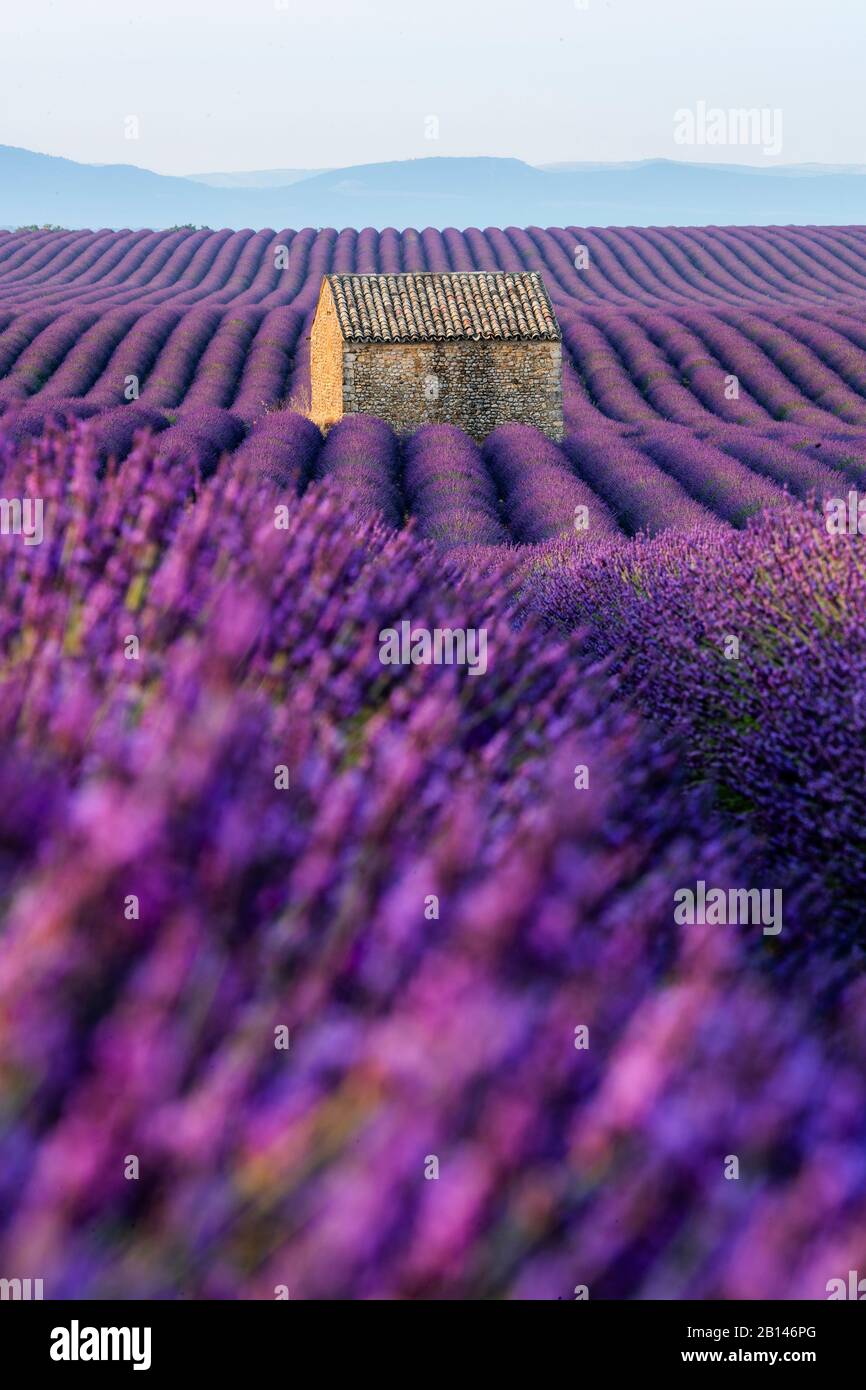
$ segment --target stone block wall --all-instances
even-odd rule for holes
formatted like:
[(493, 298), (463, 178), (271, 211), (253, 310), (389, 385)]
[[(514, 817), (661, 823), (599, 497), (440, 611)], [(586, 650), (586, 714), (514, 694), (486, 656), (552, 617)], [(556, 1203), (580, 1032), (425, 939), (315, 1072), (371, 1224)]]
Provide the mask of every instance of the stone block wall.
[[(561, 344), (544, 341), (457, 341), (425, 343), (342, 343), (342, 412), (346, 414), (372, 414), (387, 421), (398, 432), (408, 432), (427, 422), (453, 423), (480, 441), (499, 425), (513, 420), (533, 425), (558, 442), (563, 437)], [(333, 390), (329, 380), (316, 383), (317, 359), (313, 343), (313, 401)]]

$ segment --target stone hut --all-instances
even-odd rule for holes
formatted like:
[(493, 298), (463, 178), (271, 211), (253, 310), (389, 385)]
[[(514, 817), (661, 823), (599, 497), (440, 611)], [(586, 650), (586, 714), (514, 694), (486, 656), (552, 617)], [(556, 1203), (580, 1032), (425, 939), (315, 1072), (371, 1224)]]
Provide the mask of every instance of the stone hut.
[(451, 422), (479, 441), (502, 423), (516, 421), (533, 425), (558, 442), (563, 438), (561, 332), (542, 278), (537, 272), (474, 272), (328, 275), (323, 279), (311, 337), (312, 417), (325, 426), (348, 414), (370, 414), (386, 420), (398, 432), (410, 431), (427, 422)]

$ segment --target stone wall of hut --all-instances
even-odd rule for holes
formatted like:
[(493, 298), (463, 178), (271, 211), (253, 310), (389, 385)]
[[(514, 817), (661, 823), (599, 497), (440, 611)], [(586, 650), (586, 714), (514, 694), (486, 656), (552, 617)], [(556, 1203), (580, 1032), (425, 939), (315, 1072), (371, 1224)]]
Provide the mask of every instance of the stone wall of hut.
[[(451, 422), (479, 441), (499, 425), (513, 420), (533, 425), (558, 442), (563, 437), (561, 344), (544, 341), (457, 341), (425, 343), (344, 343), (342, 353), (342, 414), (371, 414), (386, 420), (398, 432), (408, 432), (427, 422)], [(330, 397), (332, 362), (323, 352), (320, 360), (313, 342), (313, 400)], [(315, 382), (321, 366), (323, 380)]]
[(326, 286), (321, 296), (311, 332), (310, 355), (311, 381), (311, 417), (319, 424), (329, 424), (339, 419), (343, 413), (343, 354), (344, 342), (332, 294)]

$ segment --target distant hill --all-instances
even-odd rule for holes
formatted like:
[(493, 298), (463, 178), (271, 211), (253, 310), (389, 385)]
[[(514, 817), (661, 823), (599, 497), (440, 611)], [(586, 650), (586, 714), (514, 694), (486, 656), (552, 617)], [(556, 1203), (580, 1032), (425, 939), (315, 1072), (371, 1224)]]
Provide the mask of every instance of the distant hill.
[(209, 222), (215, 216), (219, 227), (220, 202), (224, 195), (186, 179), (160, 175), (133, 165), (87, 165), (14, 147), (0, 146), (0, 222), (15, 225), (51, 223), (74, 228), (164, 227), (189, 222)]
[[(383, 227), (549, 225), (866, 224), (866, 172), (793, 166), (762, 169), (655, 160), (616, 165), (580, 165), (537, 168), (512, 158), (428, 158), (363, 165), (320, 172), (291, 170), (176, 178), (128, 165), (89, 165), (0, 145), (0, 223), (4, 226), (50, 223), (68, 227), (161, 228), (190, 222), (216, 228)], [(269, 183), (280, 175), (304, 175), (282, 186)], [(203, 180), (232, 180), (228, 187)]]
[(270, 188), (285, 187), (326, 171), (322, 169), (275, 169), (259, 171), (202, 173), (186, 175), (189, 180), (218, 188)]

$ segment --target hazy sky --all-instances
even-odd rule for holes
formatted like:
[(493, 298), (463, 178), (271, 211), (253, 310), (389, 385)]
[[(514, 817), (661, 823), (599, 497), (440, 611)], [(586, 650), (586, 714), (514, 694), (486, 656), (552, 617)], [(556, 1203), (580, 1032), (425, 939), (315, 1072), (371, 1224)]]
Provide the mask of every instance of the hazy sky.
[[(622, 160), (656, 156), (760, 164), (810, 161), (866, 163), (864, 73), (866, 6), (860, 0), (424, 0), (0, 0), (0, 142), (91, 162), (129, 162), (167, 173), (329, 166), (433, 155), (499, 155), (539, 162), (566, 160)], [(703, 101), (711, 108), (759, 107), (782, 111), (782, 154), (769, 160), (753, 145), (683, 147), (674, 142), (674, 112)], [(130, 116), (138, 118), (138, 139), (126, 139)]]

